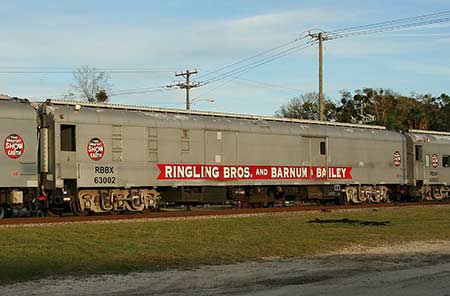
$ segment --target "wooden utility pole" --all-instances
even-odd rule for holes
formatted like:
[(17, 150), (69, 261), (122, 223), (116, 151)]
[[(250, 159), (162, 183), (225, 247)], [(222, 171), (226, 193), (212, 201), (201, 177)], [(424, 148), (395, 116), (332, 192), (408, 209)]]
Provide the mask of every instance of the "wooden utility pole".
[(321, 31), (318, 35), (319, 45), (319, 120), (323, 121), (324, 119), (324, 103), (323, 84), (323, 47), (322, 43), (323, 43), (322, 33)]
[(330, 40), (329, 36), (325, 35), (324, 37), (323, 32), (318, 32), (320, 33), (309, 33), (309, 37), (318, 40), (319, 46), (319, 120), (323, 121), (324, 119), (325, 121), (324, 110), (325, 108), (323, 88), (323, 41)]
[(190, 76), (198, 73), (197, 70), (192, 71), (186, 70), (185, 72), (175, 73), (176, 78), (177, 77), (181, 76), (185, 77), (186, 81), (185, 83), (178, 83), (174, 86), (177, 86), (183, 89), (183, 87), (186, 91), (186, 110), (190, 110), (190, 89), (193, 88), (200, 86), (200, 84), (198, 83), (191, 84), (190, 80)]

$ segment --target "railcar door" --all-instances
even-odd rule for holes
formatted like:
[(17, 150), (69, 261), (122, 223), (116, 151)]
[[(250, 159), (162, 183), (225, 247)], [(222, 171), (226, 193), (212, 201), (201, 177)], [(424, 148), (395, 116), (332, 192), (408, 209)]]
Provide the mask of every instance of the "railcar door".
[(66, 179), (77, 179), (76, 156), (76, 140), (75, 125), (60, 124), (60, 147), (59, 156), (60, 154), (59, 163), (59, 173), (61, 178)]
[(59, 132), (60, 142), (59, 161), (57, 162), (58, 170), (58, 174), (60, 179), (63, 183), (64, 189), (69, 196), (75, 196), (77, 191), (77, 168), (76, 145), (76, 125), (62, 124), (61, 123)]
[(237, 132), (218, 131), (205, 130), (205, 163), (210, 164), (236, 164), (237, 146)]
[(416, 181), (423, 182), (424, 178), (424, 166), (423, 145), (419, 144), (417, 144), (413, 147), (415, 147), (414, 151), (414, 155), (415, 177)]
[(307, 144), (309, 141), (310, 161), (310, 165), (313, 166), (317, 166), (326, 167), (327, 165), (327, 157), (328, 151), (327, 142), (328, 144), (327, 138), (323, 137), (310, 137), (312, 138), (308, 138)]

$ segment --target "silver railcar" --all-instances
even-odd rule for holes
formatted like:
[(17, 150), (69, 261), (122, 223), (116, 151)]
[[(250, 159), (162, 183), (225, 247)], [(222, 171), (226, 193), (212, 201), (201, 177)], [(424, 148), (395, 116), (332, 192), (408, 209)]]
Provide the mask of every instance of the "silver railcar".
[(155, 203), (160, 192), (167, 201), (196, 202), (224, 201), (228, 199), (267, 205), (277, 199), (294, 198), (318, 198), (335, 197), (341, 202), (379, 202), (387, 199), (390, 186), (407, 184), (406, 155), (406, 137), (402, 134), (384, 129), (385, 127), (274, 118), (246, 115), (174, 110), (116, 105), (107, 105), (60, 101), (48, 101), (43, 108), (43, 117), (49, 136), (48, 153), (49, 157), (45, 181), (46, 187), (56, 189), (55, 199), (61, 200), (60, 196), (72, 201), (73, 207), (81, 213), (88, 211), (141, 210)]

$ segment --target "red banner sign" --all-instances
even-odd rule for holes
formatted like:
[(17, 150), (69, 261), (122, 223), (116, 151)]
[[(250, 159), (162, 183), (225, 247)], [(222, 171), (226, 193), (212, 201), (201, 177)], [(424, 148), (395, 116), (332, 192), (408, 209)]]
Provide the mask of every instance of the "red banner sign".
[(249, 166), (241, 165), (237, 166), (231, 165), (213, 165), (191, 164), (157, 164), (160, 171), (158, 178), (160, 180), (250, 180), (308, 180), (312, 179), (325, 180), (341, 180), (352, 179), (351, 173), (352, 167), (347, 167), (295, 166)]

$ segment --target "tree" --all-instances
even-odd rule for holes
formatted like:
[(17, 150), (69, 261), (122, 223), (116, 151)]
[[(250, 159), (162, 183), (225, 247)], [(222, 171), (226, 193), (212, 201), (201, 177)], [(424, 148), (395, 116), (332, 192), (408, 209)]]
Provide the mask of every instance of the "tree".
[[(301, 95), (292, 99), (286, 104), (282, 105), (278, 111), (276, 111), (275, 116), (279, 117), (290, 118), (317, 120), (319, 119), (319, 95), (315, 92), (310, 92)], [(336, 106), (330, 99), (326, 98), (325, 101), (324, 111), (325, 119), (330, 121), (335, 119)]]
[(429, 122), (429, 126), (431, 130), (442, 131), (450, 131), (450, 96), (444, 93), (437, 97), (432, 98), (430, 102), (426, 105), (426, 110), (430, 120)]
[(427, 107), (430, 103), (429, 95), (413, 95), (409, 97), (400, 95), (390, 90), (367, 88), (355, 90), (353, 95), (347, 91), (341, 91), (341, 101), (342, 105), (337, 108), (337, 117), (338, 121), (355, 123), (376, 124), (386, 126), (389, 130), (428, 129), (429, 115), (428, 113), (433, 107)]
[(340, 91), (341, 97), (341, 105), (336, 108), (336, 113), (337, 121), (350, 123), (356, 121), (357, 111), (353, 98), (350, 92), (346, 90), (342, 90)]
[(103, 89), (102, 89), (98, 91), (95, 96), (97, 102), (107, 102), (109, 98), (107, 92)]
[[(352, 92), (345, 90), (340, 90), (341, 99), (340, 104), (335, 104), (330, 100), (326, 98), (325, 105), (325, 120), (352, 123), (375, 124), (385, 126), (388, 130), (405, 131), (409, 129), (415, 129), (443, 131), (450, 131), (450, 97), (446, 94), (442, 94), (438, 97), (434, 97), (429, 94), (422, 95), (413, 93), (409, 96), (404, 96), (388, 89), (362, 88)], [(274, 115), (281, 117), (307, 119), (312, 119), (316, 120), (319, 118), (318, 93), (307, 93), (293, 99), (278, 110)]]
[(71, 94), (75, 93), (80, 94), (86, 99), (90, 102), (106, 102), (109, 98), (108, 94), (109, 86), (109, 77), (106, 72), (99, 71), (94, 68), (90, 68), (90, 67), (86, 65), (77, 69), (73, 72), (73, 76), (74, 84), (71, 85)]

